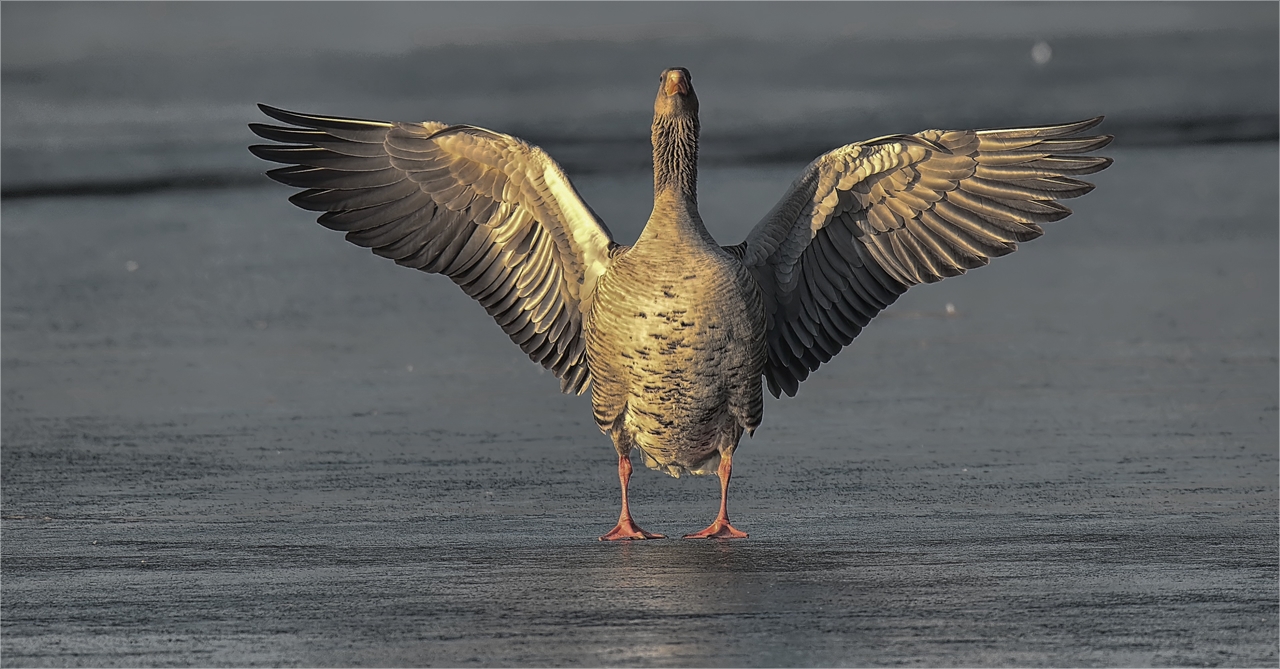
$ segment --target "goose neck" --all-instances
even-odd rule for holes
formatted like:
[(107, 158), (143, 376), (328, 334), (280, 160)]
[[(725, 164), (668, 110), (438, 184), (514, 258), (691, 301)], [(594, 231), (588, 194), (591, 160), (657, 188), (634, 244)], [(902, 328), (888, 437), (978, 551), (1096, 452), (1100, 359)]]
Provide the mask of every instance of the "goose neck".
[(698, 121), (696, 116), (669, 116), (659, 115), (654, 118), (652, 133), (655, 200), (668, 197), (686, 200), (696, 208), (697, 192)]
[(662, 191), (655, 194), (653, 210), (640, 237), (637, 241), (637, 246), (647, 246), (655, 243), (663, 247), (692, 248), (715, 244), (714, 240), (706, 229), (697, 209), (696, 203), (671, 191)]

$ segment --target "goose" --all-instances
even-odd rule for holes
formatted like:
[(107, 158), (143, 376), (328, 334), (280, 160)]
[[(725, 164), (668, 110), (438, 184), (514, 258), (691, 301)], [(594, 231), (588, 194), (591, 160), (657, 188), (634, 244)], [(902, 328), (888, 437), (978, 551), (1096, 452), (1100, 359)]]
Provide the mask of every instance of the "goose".
[(651, 129), (654, 195), (652, 212), (634, 245), (619, 244), (550, 155), (520, 138), (480, 127), (437, 122), (403, 123), (303, 114), (259, 104), (262, 113), (286, 125), (249, 124), (253, 133), (274, 143), (249, 147), (261, 159), (288, 165), (266, 172), (274, 180), (302, 190), (288, 199), (349, 241), (404, 266), (446, 276), (477, 301), (529, 358), (554, 373), (564, 393), (580, 394), (590, 388), (594, 421), (615, 445), (622, 503), (619, 520), (600, 540), (664, 539), (636, 525), (628, 502), (632, 450), (639, 450), (647, 467), (673, 475), (718, 475), (720, 508), (711, 525), (684, 538), (746, 538), (729, 520), (727, 501), (733, 455), (743, 434), (753, 435), (762, 420), (764, 384), (774, 397), (795, 395), (800, 383), (852, 341), (872, 319), (912, 286), (966, 273), (1044, 234), (1041, 225), (1071, 214), (1058, 200), (1084, 195), (1095, 187), (1074, 177), (1104, 170), (1112, 159), (1087, 154), (1111, 143), (1111, 135), (1081, 135), (1101, 123), (1102, 117), (1058, 125), (988, 130), (934, 130), (886, 136), (835, 148), (812, 161), (740, 244), (723, 247), (712, 238), (699, 215), (697, 197), (699, 105), (688, 69), (677, 67), (661, 72)]

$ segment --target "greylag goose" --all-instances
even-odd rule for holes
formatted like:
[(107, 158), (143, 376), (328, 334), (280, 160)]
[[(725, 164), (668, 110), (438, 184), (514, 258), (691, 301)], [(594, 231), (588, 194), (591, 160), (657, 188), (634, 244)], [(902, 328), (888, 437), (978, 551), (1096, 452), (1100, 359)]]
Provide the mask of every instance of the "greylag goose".
[(614, 442), (622, 497), (619, 521), (601, 540), (663, 538), (636, 525), (627, 502), (632, 450), (639, 449), (647, 466), (667, 473), (718, 474), (721, 506), (712, 525), (685, 538), (745, 538), (728, 520), (727, 495), (736, 445), (762, 423), (762, 379), (774, 396), (794, 396), (800, 383), (854, 339), (869, 322), (910, 287), (961, 274), (1042, 235), (1041, 223), (1060, 220), (1072, 212), (1056, 200), (1084, 195), (1094, 187), (1073, 177), (1102, 171), (1112, 160), (1085, 154), (1109, 144), (1111, 136), (1081, 136), (1103, 118), (1058, 125), (1012, 129), (940, 131), (888, 136), (839, 147), (813, 160), (740, 245), (720, 246), (705, 229), (697, 207), (698, 103), (688, 70), (674, 67), (661, 73), (652, 126), (654, 205), (646, 226), (633, 246), (620, 245), (575, 189), (561, 167), (544, 151), (518, 138), (483, 128), (437, 122), (394, 123), (293, 113), (260, 104), (263, 113), (289, 126), (250, 124), (254, 134), (278, 144), (251, 146), (253, 154), (288, 166), (267, 172), (272, 179), (303, 190), (289, 199), (303, 209), (322, 212), (317, 222), (401, 265), (447, 276), (480, 304), (531, 359), (554, 373), (563, 392), (580, 394), (590, 387), (595, 422)]

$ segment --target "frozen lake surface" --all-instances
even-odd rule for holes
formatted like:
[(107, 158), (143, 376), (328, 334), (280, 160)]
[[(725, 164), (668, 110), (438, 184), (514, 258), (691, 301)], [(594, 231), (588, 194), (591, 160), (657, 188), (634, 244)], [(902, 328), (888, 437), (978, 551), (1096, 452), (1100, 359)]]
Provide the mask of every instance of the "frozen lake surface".
[[(912, 290), (802, 387), (798, 398), (767, 403), (764, 426), (735, 459), (733, 518), (752, 538), (735, 542), (597, 543), (618, 513), (612, 447), (592, 424), (587, 397), (566, 397), (450, 282), (397, 267), (349, 245), (285, 202), (285, 187), (6, 201), (4, 209), (3, 665), (889, 665), (1274, 665), (1277, 658), (1277, 144), (1255, 143), (1109, 151), (1117, 162), (1046, 236), (968, 276)], [(714, 235), (735, 243), (784, 188), (800, 165), (704, 171), (701, 204)], [(637, 519), (652, 530), (676, 535), (704, 526), (716, 509), (715, 479), (674, 479), (641, 469), (631, 485)], [(647, 174), (585, 175), (577, 185), (623, 241), (634, 237), (648, 207)]]

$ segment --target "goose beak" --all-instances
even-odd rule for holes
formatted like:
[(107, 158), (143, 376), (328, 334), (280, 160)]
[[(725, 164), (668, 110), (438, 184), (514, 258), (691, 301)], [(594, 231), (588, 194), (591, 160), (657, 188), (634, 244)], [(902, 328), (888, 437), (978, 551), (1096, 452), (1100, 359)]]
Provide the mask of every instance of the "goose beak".
[(678, 93), (682, 95), (688, 95), (691, 89), (688, 75), (683, 71), (679, 69), (673, 69), (668, 72), (664, 84), (664, 91), (669, 97)]

